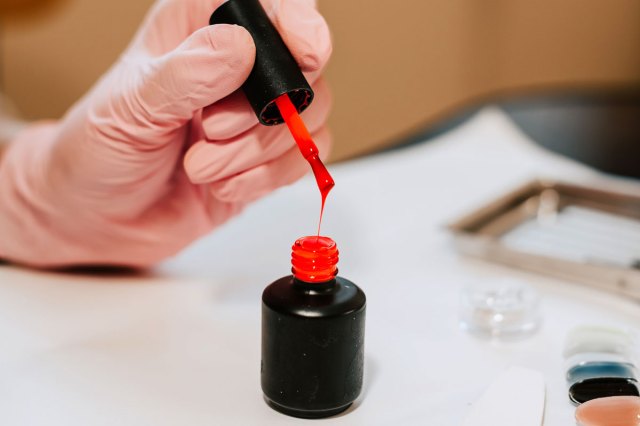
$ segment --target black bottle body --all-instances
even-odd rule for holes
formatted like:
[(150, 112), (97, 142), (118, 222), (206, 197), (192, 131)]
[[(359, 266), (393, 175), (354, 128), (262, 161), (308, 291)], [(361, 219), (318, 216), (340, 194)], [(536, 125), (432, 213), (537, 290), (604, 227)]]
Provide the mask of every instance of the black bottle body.
[(263, 294), (262, 315), (262, 348), (261, 383), (266, 400), (272, 407), (288, 415), (307, 418), (319, 418), (334, 415), (348, 408), (361, 392), (363, 378), (366, 295), (353, 283), (340, 277), (327, 283), (312, 284), (298, 281), (292, 275), (278, 280), (266, 288)]

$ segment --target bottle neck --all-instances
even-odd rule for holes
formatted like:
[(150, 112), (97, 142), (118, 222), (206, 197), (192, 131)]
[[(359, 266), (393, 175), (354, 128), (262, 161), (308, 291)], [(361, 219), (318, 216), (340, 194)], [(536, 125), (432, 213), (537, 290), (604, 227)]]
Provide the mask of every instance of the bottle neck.
[(292, 281), (293, 283), (293, 287), (297, 290), (295, 291), (301, 292), (307, 295), (327, 295), (331, 294), (335, 292), (338, 286), (337, 280), (335, 278), (329, 281), (323, 282), (312, 283), (301, 281), (294, 277)]
[(292, 272), (295, 279), (299, 282), (314, 285), (325, 283), (329, 283), (334, 284), (338, 271), (337, 265), (339, 260), (339, 252), (336, 244), (332, 239), (322, 236), (309, 236), (298, 239), (292, 247)]

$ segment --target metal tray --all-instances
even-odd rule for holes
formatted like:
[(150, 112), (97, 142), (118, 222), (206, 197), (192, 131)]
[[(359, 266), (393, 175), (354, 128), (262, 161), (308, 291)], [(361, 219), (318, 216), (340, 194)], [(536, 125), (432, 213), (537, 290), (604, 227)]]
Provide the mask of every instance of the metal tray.
[(447, 227), (454, 234), (456, 248), (463, 253), (512, 266), (565, 279), (577, 281), (606, 290), (616, 292), (640, 301), (640, 195), (585, 187), (572, 184), (549, 181), (536, 181), (523, 186), (456, 221)]

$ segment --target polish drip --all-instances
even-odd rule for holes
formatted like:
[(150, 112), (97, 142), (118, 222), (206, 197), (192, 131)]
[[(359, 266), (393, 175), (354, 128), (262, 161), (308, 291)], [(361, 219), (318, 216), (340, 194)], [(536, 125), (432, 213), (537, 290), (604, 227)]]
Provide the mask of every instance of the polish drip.
[(311, 283), (321, 283), (333, 280), (336, 276), (338, 272), (337, 266), (339, 259), (339, 253), (336, 243), (330, 238), (323, 236), (307, 236), (297, 240), (292, 247), (292, 272), (295, 278), (301, 281)]
[(320, 228), (325, 204), (327, 196), (335, 184), (334, 180), (321, 160), (319, 156), (319, 151), (303, 121), (299, 115), (289, 96), (285, 93), (277, 98), (275, 102), (297, 145), (300, 151), (311, 167), (321, 194), (321, 210), (318, 231), (318, 238), (320, 234)]

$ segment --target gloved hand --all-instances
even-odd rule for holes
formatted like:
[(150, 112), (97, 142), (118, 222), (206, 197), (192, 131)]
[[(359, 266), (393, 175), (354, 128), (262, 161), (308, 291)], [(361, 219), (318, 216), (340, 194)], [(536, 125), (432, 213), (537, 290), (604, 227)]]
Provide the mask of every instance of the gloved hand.
[[(169, 257), (242, 210), (249, 203), (279, 187), (293, 182), (308, 172), (308, 166), (296, 148), (286, 126), (262, 127), (239, 89), (253, 66), (256, 51), (250, 34), (242, 27), (226, 25), (208, 26), (209, 16), (223, 0), (161, 0), (155, 5), (128, 49), (94, 88), (59, 121), (31, 125), (11, 143), (0, 164), (0, 258), (37, 267), (104, 264), (141, 267)], [(309, 0), (266, 0), (262, 3), (316, 91), (316, 99), (303, 116), (323, 155), (327, 153), (331, 138), (324, 126), (331, 102), (327, 88), (318, 78), (332, 51), (328, 26)]]

